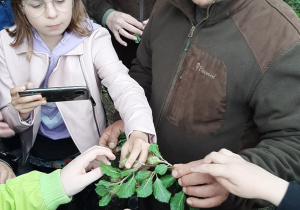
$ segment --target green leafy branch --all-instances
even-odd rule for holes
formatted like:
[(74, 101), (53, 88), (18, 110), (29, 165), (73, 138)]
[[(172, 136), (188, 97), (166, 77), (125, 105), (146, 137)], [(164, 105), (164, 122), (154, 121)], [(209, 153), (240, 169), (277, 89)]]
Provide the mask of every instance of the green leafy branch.
[[(157, 144), (151, 144), (149, 147), (149, 154), (146, 163), (142, 163), (137, 160), (134, 162), (142, 164), (141, 168), (120, 169), (113, 166), (118, 164), (112, 164), (111, 166), (100, 163), (102, 171), (106, 176), (97, 183), (95, 191), (100, 197), (99, 206), (107, 206), (114, 196), (121, 198), (128, 198), (136, 193), (138, 198), (145, 198), (153, 194), (158, 201), (165, 203), (170, 203), (170, 210), (183, 210), (185, 205), (186, 196), (180, 187), (179, 192), (173, 194), (167, 189), (176, 183), (177, 183), (175, 178), (173, 178), (171, 174), (166, 172), (171, 172), (173, 165), (164, 160), (160, 152)], [(121, 147), (125, 142), (126, 136), (122, 131), (119, 138), (118, 147)], [(128, 154), (125, 159), (118, 163), (122, 168), (130, 154)], [(194, 209), (191, 206), (190, 209)]]

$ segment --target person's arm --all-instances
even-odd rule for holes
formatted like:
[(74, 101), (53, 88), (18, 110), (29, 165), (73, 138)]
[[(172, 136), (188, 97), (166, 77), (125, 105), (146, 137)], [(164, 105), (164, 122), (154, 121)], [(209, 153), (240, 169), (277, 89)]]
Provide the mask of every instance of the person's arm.
[(0, 209), (8, 209), (15, 210), (22, 209), (26, 210), (37, 209), (41, 210), (45, 209), (50, 210), (55, 209), (60, 205), (71, 201), (72, 197), (73, 196), (82, 190), (88, 185), (100, 178), (103, 174), (100, 168), (99, 161), (109, 165), (111, 163), (106, 159), (108, 158), (112, 160), (116, 158), (109, 149), (102, 147), (94, 146), (84, 153), (80, 155), (70, 162), (66, 167), (61, 170), (57, 170), (49, 174), (45, 174), (40, 172), (35, 171), (25, 174), (13, 179), (8, 180), (6, 184), (0, 185)]
[(288, 188), (288, 182), (270, 173), (258, 166), (252, 163), (246, 161), (240, 156), (226, 149), (222, 149), (218, 152), (213, 152), (206, 156), (199, 164), (194, 166), (191, 170), (193, 172), (197, 172), (211, 175), (224, 187), (229, 191), (234, 194), (244, 198), (255, 199), (261, 199), (266, 200), (272, 203), (277, 206), (280, 204)]
[(239, 153), (244, 159), (261, 167), (275, 175), (287, 181), (295, 181), (300, 182), (300, 169), (299, 165), (300, 159), (300, 126), (299, 122), (300, 110), (300, 93), (299, 95), (300, 83), (296, 78), (300, 78), (300, 73), (299, 69), (300, 63), (298, 56), (300, 52), (299, 42), (278, 57), (278, 59), (271, 64), (264, 74), (251, 95), (250, 102), (250, 106), (254, 111), (253, 119), (257, 127), (260, 141), (256, 147), (252, 148), (244, 149)]

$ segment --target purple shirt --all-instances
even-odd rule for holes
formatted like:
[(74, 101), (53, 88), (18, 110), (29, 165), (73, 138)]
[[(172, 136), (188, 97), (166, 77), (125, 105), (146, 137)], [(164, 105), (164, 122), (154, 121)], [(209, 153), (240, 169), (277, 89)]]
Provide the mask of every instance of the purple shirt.
[[(51, 74), (55, 68), (60, 57), (66, 54), (72, 50), (85, 40), (88, 37), (78, 37), (71, 33), (65, 32), (61, 40), (55, 48), (51, 52), (48, 48), (44, 42), (34, 28), (33, 31), (33, 47), (34, 51), (39, 52), (45, 53), (49, 55), (49, 67), (45, 78), (40, 87), (48, 87), (48, 81)], [(71, 137), (67, 129), (60, 113), (57, 107), (56, 108), (56, 103), (48, 103), (41, 107), (41, 124), (38, 132), (42, 135), (54, 140), (56, 140)], [(93, 24), (93, 28), (94, 30), (100, 26), (96, 24)]]

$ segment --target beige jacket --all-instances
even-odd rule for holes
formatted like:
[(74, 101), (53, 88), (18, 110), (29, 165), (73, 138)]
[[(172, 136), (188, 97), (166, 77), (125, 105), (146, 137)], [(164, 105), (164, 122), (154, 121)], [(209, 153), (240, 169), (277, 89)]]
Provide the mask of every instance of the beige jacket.
[[(109, 93), (113, 100), (116, 107), (125, 123), (125, 131), (128, 136), (134, 129), (155, 135), (155, 131), (152, 120), (152, 113), (145, 96), (142, 88), (132, 79), (128, 75), (128, 70), (118, 58), (112, 46), (109, 33), (105, 28), (100, 27), (96, 30), (83, 42), (67, 54), (59, 59), (57, 66), (49, 78), (48, 87), (73, 86), (86, 86), (86, 82), (96, 103), (95, 110), (97, 122), (101, 133), (105, 129), (106, 125), (104, 110), (101, 103), (101, 83), (108, 88)], [(18, 113), (11, 104), (10, 89), (16, 86), (23, 85), (28, 82), (32, 82), (36, 88), (40, 86), (46, 74), (49, 62), (49, 58), (47, 54), (34, 52), (30, 63), (27, 61), (25, 55), (27, 50), (27, 46), (24, 42), (21, 46), (12, 49), (9, 45), (13, 40), (4, 29), (0, 33), (0, 108), (5, 120), (16, 132), (21, 133), (23, 155), (25, 160), (35, 140), (41, 120), (41, 112), (40, 107), (36, 108), (33, 113), (33, 120), (28, 124), (21, 121)], [(62, 116), (72, 138), (80, 151), (81, 152), (98, 143), (99, 138), (93, 116), (92, 107), (90, 100), (83, 101), (58, 102), (57, 106)], [(83, 72), (87, 81), (84, 79)]]

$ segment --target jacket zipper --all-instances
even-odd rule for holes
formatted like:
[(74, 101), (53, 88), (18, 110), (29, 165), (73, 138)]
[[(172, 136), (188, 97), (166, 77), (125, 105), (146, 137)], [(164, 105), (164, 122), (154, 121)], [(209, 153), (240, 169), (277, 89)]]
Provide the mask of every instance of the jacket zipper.
[(163, 117), (164, 116), (169, 103), (171, 98), (172, 93), (178, 78), (180, 71), (181, 73), (182, 66), (186, 56), (187, 51), (188, 52), (194, 32), (197, 26), (201, 25), (201, 24), (209, 18), (210, 9), (211, 7), (215, 2), (215, 0), (208, 6), (207, 12), (207, 16), (200, 22), (196, 25), (193, 24), (191, 20), (190, 21), (192, 25), (192, 27), (188, 35), (188, 39), (187, 39), (185, 47), (181, 57), (180, 63), (179, 64), (172, 82), (168, 92), (167, 96), (160, 113), (157, 122), (156, 130), (158, 131), (159, 128)]

